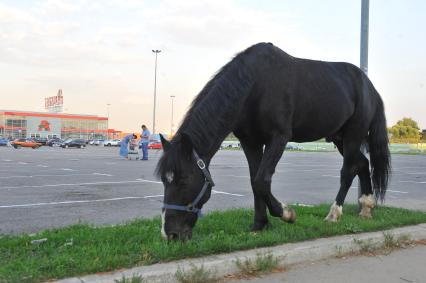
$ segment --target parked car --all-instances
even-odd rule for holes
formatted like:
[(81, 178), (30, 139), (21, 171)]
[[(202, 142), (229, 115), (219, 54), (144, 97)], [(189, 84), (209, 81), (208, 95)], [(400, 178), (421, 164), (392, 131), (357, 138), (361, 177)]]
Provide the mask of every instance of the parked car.
[(93, 145), (97, 145), (98, 146), (103, 144), (105, 140), (101, 139), (97, 139), (99, 140), (95, 140), (93, 143)]
[(69, 148), (73, 147), (80, 148), (84, 148), (86, 147), (86, 143), (85, 140), (81, 139), (66, 139), (60, 146), (63, 148)]
[(151, 141), (150, 143), (149, 141), (148, 148), (149, 149), (162, 149), (162, 143), (159, 141)]
[(0, 146), (8, 146), (9, 144), (9, 140), (5, 138), (0, 138)]
[(42, 145), (46, 145), (46, 144), (48, 140), (47, 138), (43, 138), (38, 137), (34, 138), (30, 138), (37, 143), (41, 144)]
[(297, 145), (291, 144), (287, 144), (285, 148), (287, 150), (297, 150), (295, 151), (303, 150), (303, 147)]
[(38, 143), (31, 139), (21, 138), (20, 139), (16, 139), (10, 144), (16, 149), (23, 147), (30, 147), (34, 149), (38, 148), (42, 145), (39, 143)]
[(64, 141), (62, 139), (58, 138), (51, 138), (53, 139), (49, 139), (46, 143), (46, 145), (50, 146), (51, 147), (56, 146), (60, 146)]
[(121, 142), (121, 140), (119, 139), (114, 139), (110, 140), (106, 140), (103, 142), (104, 146), (120, 146)]
[(220, 147), (221, 149), (228, 148), (240, 148), (241, 146), (239, 141), (223, 141)]

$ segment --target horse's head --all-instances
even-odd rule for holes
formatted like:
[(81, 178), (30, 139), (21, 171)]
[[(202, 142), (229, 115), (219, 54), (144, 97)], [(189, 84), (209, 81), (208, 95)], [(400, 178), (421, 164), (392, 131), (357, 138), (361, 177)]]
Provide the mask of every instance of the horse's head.
[(189, 240), (192, 236), (192, 230), (195, 225), (202, 207), (210, 197), (211, 193), (212, 183), (211, 178), (206, 166), (194, 149), (190, 138), (183, 133), (179, 138), (175, 138), (172, 144), (161, 136), (164, 153), (158, 164), (157, 173), (160, 176), (164, 186), (164, 205), (162, 211), (162, 236), (169, 240)]

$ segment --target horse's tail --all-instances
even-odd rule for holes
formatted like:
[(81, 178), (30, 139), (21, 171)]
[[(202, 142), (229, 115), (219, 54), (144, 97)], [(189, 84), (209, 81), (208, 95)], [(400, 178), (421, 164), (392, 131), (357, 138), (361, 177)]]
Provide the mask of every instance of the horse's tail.
[(389, 148), (389, 143), (386, 125), (386, 121), (383, 103), (380, 97), (378, 97), (376, 111), (369, 129), (369, 144), (371, 168), (372, 174), (373, 190), (376, 200), (380, 198), (381, 202), (383, 202), (385, 197), (390, 171), (391, 164)]

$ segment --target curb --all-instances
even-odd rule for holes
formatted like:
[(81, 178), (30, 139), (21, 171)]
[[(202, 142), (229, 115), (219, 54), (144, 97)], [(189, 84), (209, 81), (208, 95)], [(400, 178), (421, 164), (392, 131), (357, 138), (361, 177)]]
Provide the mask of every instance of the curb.
[(178, 269), (188, 270), (194, 265), (198, 267), (203, 265), (206, 270), (212, 270), (217, 277), (223, 277), (230, 274), (238, 274), (239, 270), (235, 263), (236, 258), (254, 260), (258, 254), (270, 253), (279, 260), (279, 264), (284, 266), (309, 262), (316, 261), (342, 254), (360, 251), (360, 246), (354, 240), (368, 241), (372, 245), (384, 243), (384, 233), (388, 233), (392, 235), (396, 238), (403, 236), (409, 236), (412, 241), (426, 239), (426, 224), (420, 224), (415, 226), (411, 226), (376, 232), (331, 237), (296, 243), (292, 243), (276, 246), (249, 250), (185, 260), (181, 260), (172, 262), (139, 267), (106, 273), (64, 279), (57, 281), (48, 281), (59, 283), (113, 283), (123, 277), (130, 278), (135, 275), (141, 276), (149, 282), (178, 282), (175, 277), (175, 274)]

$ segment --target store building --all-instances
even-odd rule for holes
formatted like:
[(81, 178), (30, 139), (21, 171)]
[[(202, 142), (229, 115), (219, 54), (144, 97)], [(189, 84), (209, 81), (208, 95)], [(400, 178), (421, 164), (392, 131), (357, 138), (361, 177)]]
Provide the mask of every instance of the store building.
[(91, 115), (84, 115), (57, 113), (18, 111), (0, 110), (0, 137), (24, 138), (37, 137), (47, 137), (45, 138), (59, 137), (63, 139), (69, 138), (96, 139), (104, 139), (111, 136), (112, 132), (118, 132), (113, 130), (108, 130), (108, 118)]

